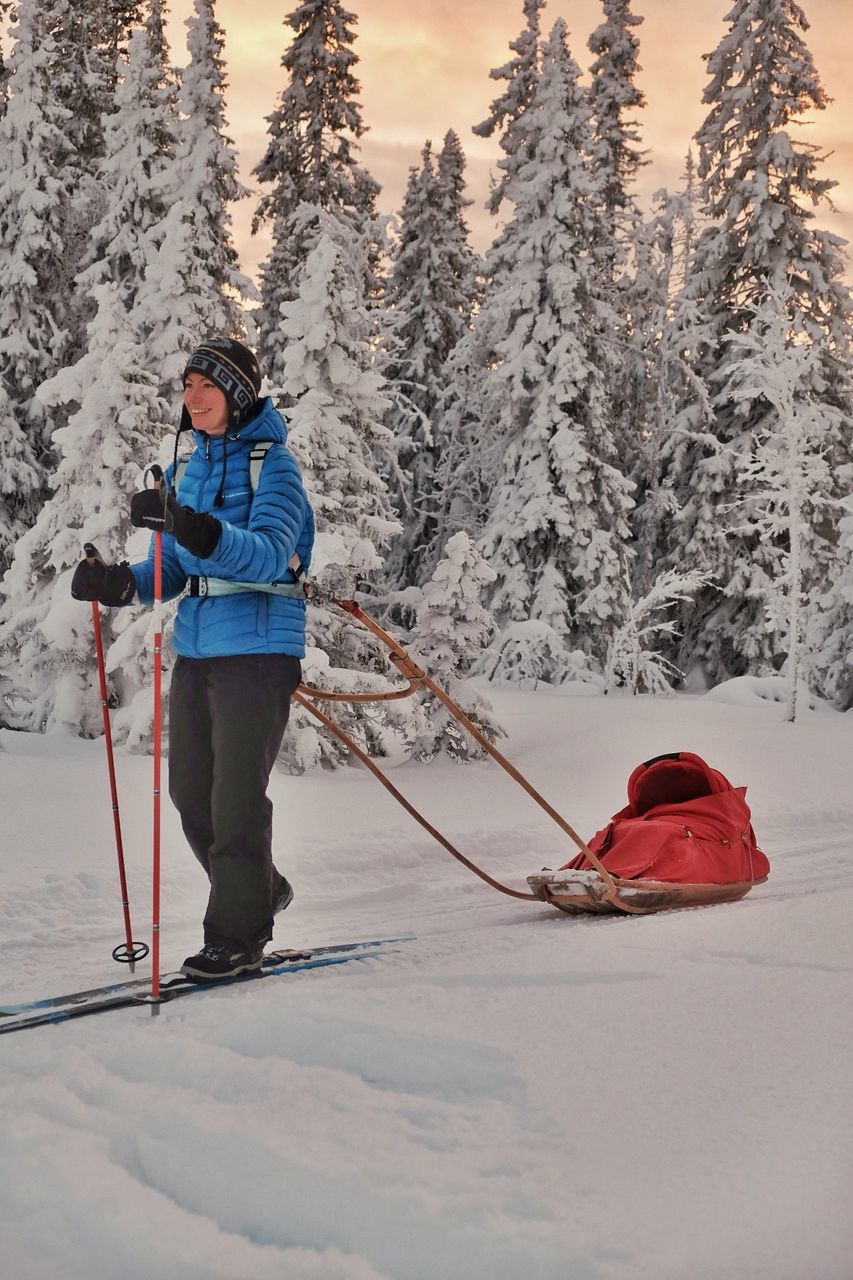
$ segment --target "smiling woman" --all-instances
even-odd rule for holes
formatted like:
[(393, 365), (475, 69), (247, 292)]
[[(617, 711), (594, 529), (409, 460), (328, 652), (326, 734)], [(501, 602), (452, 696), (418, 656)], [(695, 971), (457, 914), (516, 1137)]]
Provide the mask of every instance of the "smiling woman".
[[(357, 15), (357, 69), (367, 133), (360, 143), (361, 161), (382, 187), (380, 206), (385, 213), (400, 209), (410, 166), (416, 163), (425, 139), (439, 140), (451, 127), (461, 136), (467, 157), (468, 194), (474, 199), (467, 215), (476, 249), (483, 251), (494, 236), (497, 226), (484, 207), (500, 153), (497, 137), (477, 138), (470, 128), (485, 118), (502, 84), (489, 76), (512, 56), (508, 46), (525, 24), (521, 0), (406, 0), (352, 0), (347, 7)], [(701, 99), (708, 78), (702, 56), (715, 49), (725, 31), (730, 0), (707, 0), (701, 5), (673, 5), (670, 0), (633, 0), (631, 10), (644, 19), (639, 29), (641, 73), (637, 79), (648, 105), (637, 115), (648, 161), (640, 174), (638, 194), (643, 205), (660, 186), (678, 186), (688, 148), (707, 111)], [(216, 11), (227, 37), (225, 54), (229, 69), (228, 114), (245, 181), (266, 147), (266, 121), (284, 84), (280, 59), (291, 33), (283, 23), (285, 7), (277, 0), (260, 0), (248, 7), (242, 0), (218, 0)], [(825, 176), (838, 182), (832, 202), (818, 211), (819, 225), (853, 240), (853, 149), (847, 125), (853, 111), (853, 74), (846, 52), (853, 43), (853, 7), (844, 0), (806, 0), (807, 41), (831, 102), (827, 109), (795, 132), (833, 155)], [(586, 40), (603, 18), (601, 0), (548, 0), (542, 11), (543, 32), (561, 15), (569, 17), (571, 51), (583, 68), (591, 62)], [(234, 208), (236, 242), (244, 268), (253, 275), (270, 248), (265, 234), (251, 235), (252, 199)], [(175, 0), (170, 31), (174, 61), (183, 61), (183, 21), (191, 9), (191, 0)]]
[(193, 373), (187, 373), (184, 382), (183, 404), (191, 418), (193, 427), (202, 431), (211, 436), (219, 436), (224, 434), (228, 425), (228, 406), (224, 393), (204, 375)]

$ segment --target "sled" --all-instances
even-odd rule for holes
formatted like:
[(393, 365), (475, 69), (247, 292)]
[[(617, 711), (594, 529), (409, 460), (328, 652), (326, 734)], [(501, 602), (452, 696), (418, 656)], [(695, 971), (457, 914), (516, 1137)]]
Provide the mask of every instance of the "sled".
[(756, 885), (766, 882), (767, 876), (758, 879), (726, 884), (699, 884), (668, 882), (648, 879), (626, 879), (614, 876), (603, 878), (595, 871), (557, 871), (528, 876), (527, 881), (536, 897), (566, 913), (574, 915), (633, 914), (647, 914), (669, 909), (695, 907), (739, 901)]
[(770, 864), (756, 842), (744, 787), (734, 787), (725, 776), (691, 751), (662, 754), (635, 767), (628, 780), (628, 803), (589, 841), (588, 848), (561, 869), (528, 877), (528, 884), (541, 899), (570, 914), (649, 913), (668, 909), (737, 901), (766, 879)]
[[(390, 662), (409, 683), (379, 692), (338, 692), (301, 684), (292, 699), (323, 724), (377, 779), (407, 812), (460, 863), (496, 890), (517, 899), (542, 901), (568, 914), (645, 914), (669, 909), (700, 906), (737, 901), (767, 878), (766, 874), (722, 883), (688, 883), (674, 879), (654, 879), (612, 874), (603, 863), (594, 847), (602, 832), (587, 844), (565, 819), (493, 745), (446, 692), (423, 671), (400, 644), (353, 600), (326, 596), (323, 600), (344, 610), (365, 627), (390, 651)], [(576, 860), (565, 867), (527, 877), (528, 893), (501, 883), (465, 856), (408, 801), (369, 755), (318, 706), (318, 702), (381, 701), (409, 697), (422, 687), (431, 691), (495, 761), (541, 807), (578, 849)], [(641, 773), (659, 760), (700, 763), (712, 779), (711, 789), (735, 791), (726, 779), (690, 753), (674, 753), (637, 767), (629, 781), (629, 787), (639, 779)], [(767, 859), (756, 849), (759, 861), (756, 870), (767, 871)]]

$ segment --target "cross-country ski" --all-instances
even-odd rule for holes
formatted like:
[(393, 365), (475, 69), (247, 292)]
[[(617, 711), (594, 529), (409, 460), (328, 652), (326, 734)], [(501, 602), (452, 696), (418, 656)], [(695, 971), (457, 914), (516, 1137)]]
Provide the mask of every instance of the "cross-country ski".
[[(60, 996), (43, 998), (17, 1004), (0, 1006), (0, 1034), (61, 1022), (99, 1012), (150, 1005), (150, 978), (139, 978)], [(276, 951), (266, 954), (259, 969), (254, 973), (225, 978), (206, 983), (191, 981), (179, 972), (163, 975), (158, 988), (164, 1002), (194, 993), (219, 989), (268, 977), (279, 976), (348, 963), (374, 955), (378, 949), (406, 939), (389, 939), (337, 945), (302, 950)]]

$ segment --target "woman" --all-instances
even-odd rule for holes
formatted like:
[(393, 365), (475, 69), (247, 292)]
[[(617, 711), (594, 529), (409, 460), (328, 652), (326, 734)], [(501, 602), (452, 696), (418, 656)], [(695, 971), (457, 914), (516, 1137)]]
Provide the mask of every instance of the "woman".
[[(186, 465), (173, 461), (162, 489), (144, 489), (131, 499), (131, 523), (162, 531), (163, 600), (182, 595), (174, 624), (173, 645), (178, 655), (172, 672), (169, 721), (169, 786), (187, 841), (211, 881), (202, 948), (183, 963), (182, 973), (196, 981), (228, 977), (260, 968), (265, 943), (272, 938), (273, 916), (289, 904), (293, 890), (272, 863), (272, 805), (265, 792), (288, 719), (291, 697), (300, 681), (305, 642), (305, 602), (300, 580), (310, 561), (315, 525), (296, 461), (286, 447), (286, 424), (269, 397), (259, 398), (261, 375), (253, 353), (232, 338), (218, 337), (203, 341), (186, 364), (181, 431), (192, 428), (196, 446)], [(153, 543), (147, 560), (130, 566), (81, 563), (74, 573), (72, 595), (112, 606), (153, 601)]]

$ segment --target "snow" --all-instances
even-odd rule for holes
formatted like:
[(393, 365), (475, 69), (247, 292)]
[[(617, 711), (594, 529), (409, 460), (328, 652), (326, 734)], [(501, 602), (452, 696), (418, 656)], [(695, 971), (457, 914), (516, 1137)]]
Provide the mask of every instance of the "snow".
[[(415, 934), (414, 939), (352, 964), (202, 994), (161, 1009), (124, 1010), (3, 1038), (0, 1228), (4, 1276), (25, 1280), (390, 1280), (677, 1280), (847, 1280), (853, 1237), (849, 1198), (853, 1151), (849, 1080), (853, 970), (851, 861), (853, 718), (807, 709), (795, 725), (768, 699), (725, 704), (704, 696), (580, 698), (488, 687), (498, 718), (509, 729), (508, 754), (586, 837), (624, 803), (625, 781), (636, 762), (668, 749), (694, 749), (749, 791), (756, 831), (773, 864), (771, 879), (737, 904), (638, 918), (575, 920), (544, 905), (501, 897), (446, 856), (360, 768), (273, 778), (279, 861), (295, 885), (296, 899), (278, 926), (276, 944), (295, 946)], [(5, 732), (0, 736), (3, 912), (2, 1000), (15, 1001), (116, 979), (111, 948), (123, 939), (102, 742)], [(393, 779), (473, 859), (510, 885), (569, 856), (561, 832), (490, 762), (456, 766), (444, 760), (396, 768)], [(170, 808), (164, 812), (163, 958), (169, 969), (198, 945), (204, 885)], [(145, 938), (149, 916), (151, 758), (119, 754), (121, 809), (136, 935)]]

